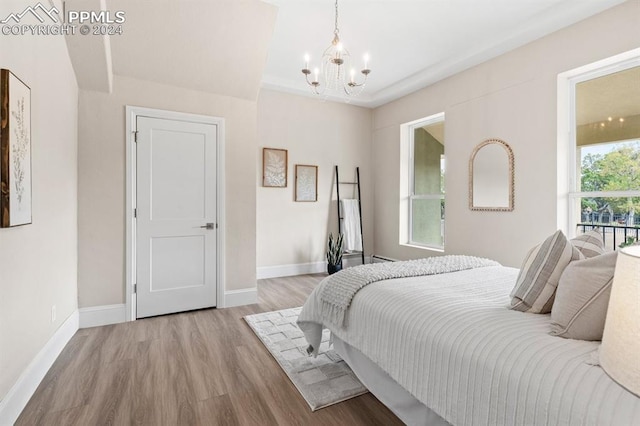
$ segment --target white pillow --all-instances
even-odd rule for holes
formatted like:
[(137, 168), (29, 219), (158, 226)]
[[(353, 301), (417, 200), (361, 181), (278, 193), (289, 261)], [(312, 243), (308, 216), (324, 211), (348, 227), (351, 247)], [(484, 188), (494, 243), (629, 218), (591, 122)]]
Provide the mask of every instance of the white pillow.
[(594, 257), (605, 253), (605, 245), (599, 228), (596, 228), (591, 231), (580, 235), (570, 240), (573, 245), (587, 258)]
[(568, 241), (562, 231), (558, 230), (541, 244), (531, 249), (525, 258), (515, 285), (510, 295), (512, 299), (510, 309), (524, 312), (545, 314), (551, 312), (554, 300), (556, 289), (562, 273), (569, 263), (576, 260), (584, 259), (584, 255)]
[(570, 263), (566, 268), (561, 276), (551, 314), (551, 335), (572, 339), (598, 341), (602, 339), (617, 257), (617, 252), (611, 252), (606, 254)]

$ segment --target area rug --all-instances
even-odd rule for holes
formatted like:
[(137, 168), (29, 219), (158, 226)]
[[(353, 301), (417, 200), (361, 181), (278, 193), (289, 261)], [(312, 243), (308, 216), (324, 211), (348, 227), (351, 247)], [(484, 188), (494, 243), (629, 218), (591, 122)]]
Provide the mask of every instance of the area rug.
[(307, 355), (306, 351), (307, 343), (302, 332), (297, 326), (296, 321), (301, 310), (301, 307), (245, 316), (245, 320), (272, 355), (304, 398), (313, 411), (341, 402), (368, 392), (349, 367), (334, 350), (329, 348), (329, 330), (324, 330), (318, 358), (314, 358)]

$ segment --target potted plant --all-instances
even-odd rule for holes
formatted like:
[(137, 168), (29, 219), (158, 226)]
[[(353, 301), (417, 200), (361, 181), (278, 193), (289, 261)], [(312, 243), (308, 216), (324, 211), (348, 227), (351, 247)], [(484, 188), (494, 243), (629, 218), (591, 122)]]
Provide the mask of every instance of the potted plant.
[(625, 241), (618, 245), (619, 248), (623, 248), (637, 244), (636, 238), (629, 236), (627, 236), (626, 241)]
[(333, 234), (330, 233), (328, 241), (326, 256), (327, 260), (327, 271), (330, 275), (341, 270), (342, 268), (343, 244), (343, 234), (338, 234), (337, 238), (334, 238)]

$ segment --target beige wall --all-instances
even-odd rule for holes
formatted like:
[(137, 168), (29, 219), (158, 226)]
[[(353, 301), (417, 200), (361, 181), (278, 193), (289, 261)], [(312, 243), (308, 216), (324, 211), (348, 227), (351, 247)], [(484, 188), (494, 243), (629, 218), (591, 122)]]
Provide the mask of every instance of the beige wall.
[[(337, 233), (337, 217), (333, 175), (335, 165), (339, 166), (342, 181), (355, 181), (355, 167), (360, 166), (362, 190), (365, 251), (370, 255), (373, 250), (373, 192), (370, 144), (371, 136), (371, 110), (346, 104), (327, 102), (316, 99), (266, 90), (261, 90), (258, 102), (258, 120), (259, 148), (257, 155), (257, 261), (258, 267), (319, 262), (324, 261), (326, 240), (329, 232)], [(287, 188), (262, 188), (262, 147), (287, 148), (289, 159), (288, 169), (289, 177)], [(318, 178), (318, 202), (294, 202), (295, 178), (295, 164), (319, 165)], [(354, 198), (353, 189), (347, 186), (341, 186), (341, 197)]]
[[(490, 257), (510, 266), (518, 266), (528, 249), (556, 229), (557, 202), (556, 198), (557, 74), (640, 46), (640, 1), (628, 2), (393, 102), (374, 110), (373, 153), (373, 168), (375, 172), (375, 245), (377, 253), (396, 258), (414, 258), (428, 256), (434, 252), (399, 245), (399, 182), (400, 124), (444, 111), (447, 161), (446, 198), (446, 253), (462, 253)], [(515, 157), (515, 209), (512, 213), (477, 212), (468, 210), (468, 159), (474, 146), (488, 138), (501, 138), (512, 146)]]
[(79, 253), (78, 276), (79, 306), (84, 307), (124, 303), (125, 270), (125, 106), (130, 105), (220, 117), (225, 118), (226, 214), (226, 290), (256, 287), (255, 261), (256, 243), (255, 231), (256, 215), (256, 173), (254, 155), (256, 151), (256, 102), (184, 89), (115, 75), (113, 94), (81, 90), (79, 98), (79, 132), (78, 239)]
[[(14, 228), (0, 229), (0, 400), (4, 397), (36, 355), (61, 325), (77, 308), (77, 109), (78, 92), (74, 73), (67, 52), (64, 37), (26, 36), (0, 36), (0, 68), (7, 68), (31, 87), (32, 183), (32, 224)], [(55, 304), (57, 312), (57, 321), (51, 322), (51, 309)], [(0, 7), (1, 16), (8, 14), (12, 7)], [(24, 4), (13, 2), (12, 6), (17, 9)]]

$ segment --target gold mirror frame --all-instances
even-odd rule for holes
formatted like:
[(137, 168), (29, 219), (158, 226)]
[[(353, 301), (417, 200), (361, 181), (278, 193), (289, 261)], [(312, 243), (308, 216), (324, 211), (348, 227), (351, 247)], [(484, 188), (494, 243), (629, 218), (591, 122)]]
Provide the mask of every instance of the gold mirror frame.
[[(477, 145), (472, 152), (469, 162), (469, 209), (475, 211), (514, 211), (514, 157), (513, 152), (509, 144), (502, 140), (498, 139), (488, 139)], [(509, 205), (506, 207), (496, 207), (474, 206), (473, 199), (473, 166), (476, 156), (481, 149), (486, 146), (492, 144), (496, 144), (502, 147), (506, 151), (509, 164), (508, 177), (509, 191), (508, 189), (509, 201)]]

